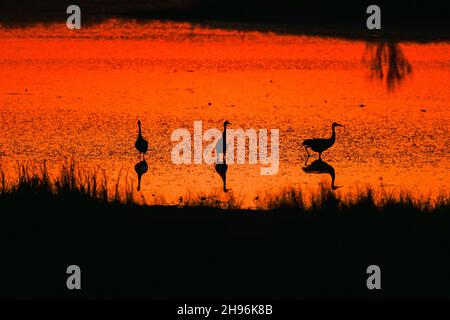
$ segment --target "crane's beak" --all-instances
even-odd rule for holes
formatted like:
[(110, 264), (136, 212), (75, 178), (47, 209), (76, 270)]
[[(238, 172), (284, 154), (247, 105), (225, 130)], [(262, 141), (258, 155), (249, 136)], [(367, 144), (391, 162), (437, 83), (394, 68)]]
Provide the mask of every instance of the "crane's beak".
[(337, 126), (344, 127), (344, 125), (338, 124), (337, 125)]

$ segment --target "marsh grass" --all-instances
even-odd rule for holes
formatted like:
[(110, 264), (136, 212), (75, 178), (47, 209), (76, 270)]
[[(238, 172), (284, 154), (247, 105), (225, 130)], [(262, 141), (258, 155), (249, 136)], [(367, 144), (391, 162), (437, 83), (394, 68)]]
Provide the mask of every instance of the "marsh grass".
[(427, 196), (414, 196), (413, 193), (407, 190), (396, 191), (388, 191), (382, 188), (377, 189), (367, 184), (364, 188), (359, 187), (355, 192), (342, 194), (334, 191), (322, 183), (316, 191), (305, 193), (299, 188), (288, 188), (273, 194), (267, 194), (263, 197), (258, 197), (258, 201), (257, 208), (261, 210), (284, 210), (293, 211), (326, 213), (341, 212), (372, 212), (370, 213), (389, 211), (406, 212), (418, 212), (429, 213), (450, 211), (450, 194), (442, 192), (437, 197)]
[(241, 209), (243, 206), (243, 200), (241, 196), (235, 194), (231, 191), (224, 193), (221, 191), (213, 191), (207, 194), (199, 193), (189, 193), (180, 199), (179, 207), (206, 207), (222, 209), (233, 210)]
[(0, 168), (1, 185), (0, 190), (0, 197), (3, 199), (20, 199), (24, 200), (67, 201), (68, 203), (79, 202), (94, 202), (100, 204), (113, 204), (134, 205), (138, 205), (133, 189), (133, 185), (126, 180), (125, 188), (119, 188), (120, 174), (116, 184), (111, 189), (108, 185), (106, 174), (103, 170), (101, 173), (79, 169), (78, 165), (73, 162), (64, 163), (56, 176), (52, 177), (45, 162), (39, 166), (29, 166), (25, 164), (17, 164), (17, 179), (9, 182), (7, 181), (5, 171)]
[[(167, 206), (165, 198), (156, 198), (148, 202), (142, 196), (134, 192), (133, 183), (128, 180), (128, 175), (125, 175), (125, 184), (120, 184), (122, 172), (120, 172), (117, 181), (113, 186), (109, 185), (106, 172), (97, 172), (81, 169), (73, 160), (62, 165), (60, 171), (54, 176), (50, 175), (45, 162), (38, 166), (30, 166), (23, 164), (17, 164), (17, 180), (8, 181), (4, 170), (0, 169), (0, 200), (19, 201), (61, 202), (68, 205), (76, 203), (93, 203), (104, 206), (112, 205), (127, 206)], [(299, 188), (287, 188), (275, 193), (267, 193), (263, 196), (255, 198), (255, 211), (280, 210), (310, 213), (363, 212), (381, 212), (385, 211), (434, 213), (448, 211), (450, 207), (450, 196), (443, 192), (436, 197), (426, 196), (415, 197), (410, 191), (389, 192), (381, 188), (376, 189), (369, 185), (358, 188), (356, 192), (343, 194), (333, 191), (324, 184), (320, 184), (318, 190), (306, 193)], [(178, 207), (189, 207), (196, 208), (203, 207), (228, 210), (236, 210), (243, 209), (243, 197), (232, 192), (213, 191), (208, 194), (198, 193), (189, 193), (179, 199)]]

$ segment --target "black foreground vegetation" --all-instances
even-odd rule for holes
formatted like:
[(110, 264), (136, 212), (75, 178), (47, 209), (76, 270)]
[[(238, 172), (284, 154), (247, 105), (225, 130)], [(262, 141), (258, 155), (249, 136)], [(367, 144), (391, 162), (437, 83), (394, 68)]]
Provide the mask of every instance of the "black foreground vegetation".
[[(435, 201), (414, 199), (406, 194), (399, 197), (386, 195), (375, 201), (373, 190), (367, 189), (353, 199), (341, 199), (325, 187), (306, 205), (299, 190), (289, 190), (270, 199), (268, 210), (245, 210), (229, 203), (226, 210), (208, 201), (191, 201), (185, 206), (150, 206), (137, 204), (131, 188), (109, 195), (105, 178), (94, 174), (84, 174), (70, 164), (65, 166), (57, 177), (51, 178), (44, 167), (34, 171), (22, 166), (17, 182), (8, 183), (3, 172), (0, 180), (1, 275), (0, 298), (7, 298), (305, 298), (450, 298), (450, 198), (444, 195)], [(66, 287), (66, 268), (73, 264), (80, 265), (82, 272), (82, 291), (69, 291)], [(366, 288), (367, 266), (380, 265), (382, 273), (382, 291), (371, 291)]]

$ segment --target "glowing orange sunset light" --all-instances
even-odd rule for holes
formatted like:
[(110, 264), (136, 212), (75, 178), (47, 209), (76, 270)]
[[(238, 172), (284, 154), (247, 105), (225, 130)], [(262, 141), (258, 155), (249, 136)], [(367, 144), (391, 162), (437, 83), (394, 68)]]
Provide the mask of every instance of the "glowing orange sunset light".
[(32, 162), (47, 160), (49, 166), (57, 168), (61, 161), (72, 159), (89, 168), (105, 170), (111, 182), (115, 182), (121, 169), (136, 186), (133, 168), (138, 159), (133, 145), (137, 132), (136, 120), (141, 118), (143, 132), (149, 143), (147, 158), (149, 171), (142, 179), (141, 191), (146, 200), (163, 199), (172, 204), (189, 192), (210, 193), (221, 189), (221, 182), (211, 165), (175, 165), (170, 162), (171, 132), (177, 128), (193, 129), (194, 120), (202, 120), (206, 128), (221, 128), (225, 119), (230, 120), (233, 128), (276, 128), (280, 130), (280, 170), (276, 176), (260, 176), (258, 165), (229, 165), (227, 183), (233, 193), (242, 195), (246, 204), (252, 207), (255, 196), (292, 186), (315, 189), (321, 180), (328, 185), (330, 177), (326, 175), (309, 175), (302, 171), (306, 155), (300, 142), (309, 137), (328, 137), (331, 133), (331, 122), (345, 123), (345, 128), (337, 132), (337, 143), (322, 156), (336, 170), (336, 183), (344, 187), (336, 192), (354, 192), (358, 186), (369, 184), (395, 190), (414, 190), (418, 194), (437, 193), (449, 187), (450, 153), (450, 109), (449, 102), (450, 82), (450, 47), (448, 43), (421, 44), (407, 43), (393, 45), (401, 51), (413, 69), (390, 92), (386, 87), (386, 79), (371, 78), (371, 57), (364, 42), (269, 33), (232, 31), (205, 28), (185, 23), (154, 22), (141, 24), (111, 20), (102, 24), (85, 28), (75, 33), (59, 24), (0, 30), (0, 104), (2, 127), (0, 131), (0, 160), (13, 176), (16, 160)]

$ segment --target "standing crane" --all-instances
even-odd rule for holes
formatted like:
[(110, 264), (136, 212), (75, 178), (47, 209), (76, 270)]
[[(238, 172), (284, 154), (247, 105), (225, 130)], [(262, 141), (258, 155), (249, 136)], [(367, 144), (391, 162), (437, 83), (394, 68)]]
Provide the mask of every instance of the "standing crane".
[(143, 154), (142, 155), (144, 160), (144, 156), (145, 154), (148, 150), (148, 141), (143, 138), (141, 130), (141, 122), (142, 121), (138, 120), (138, 136), (136, 141), (135, 144), (136, 149), (139, 151), (139, 155)]
[(309, 148), (314, 151), (319, 153), (319, 160), (322, 160), (321, 157), (322, 152), (328, 149), (334, 145), (336, 137), (335, 128), (338, 127), (342, 127), (344, 126), (333, 121), (332, 128), (332, 133), (331, 137), (327, 139), (323, 138), (307, 139), (303, 141), (302, 145), (304, 145), (309, 158), (311, 156), (308, 150), (308, 148)]

